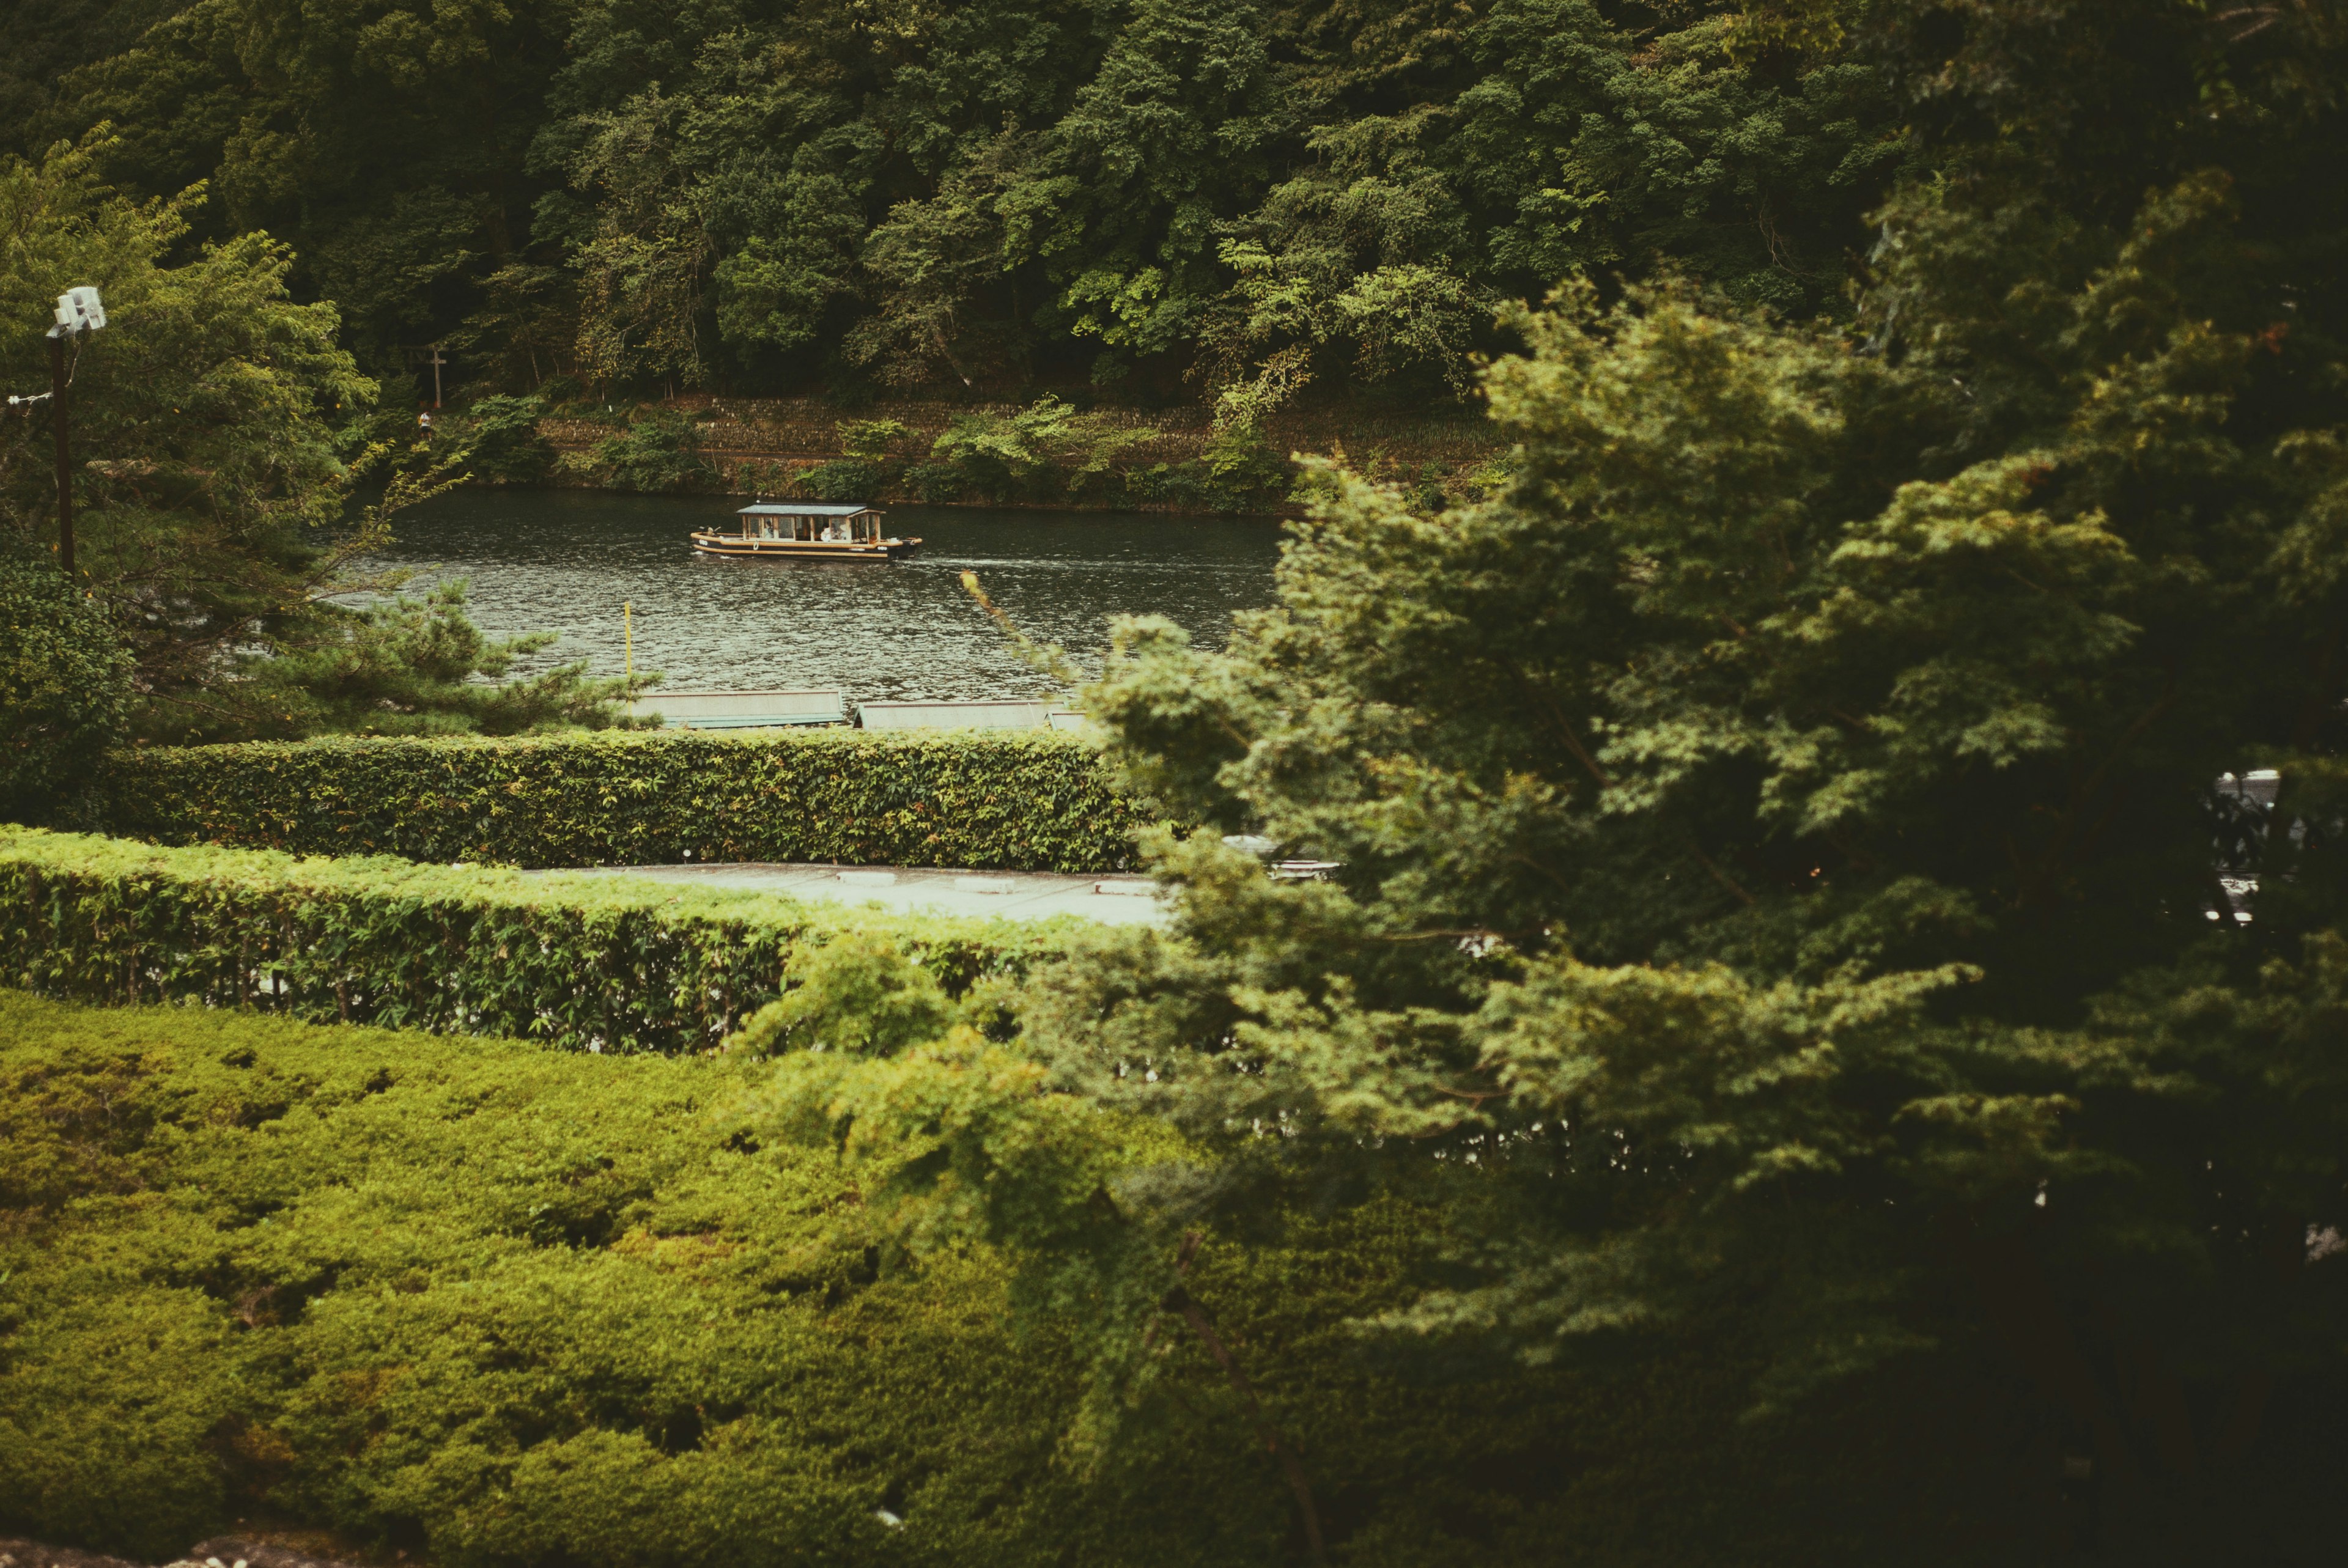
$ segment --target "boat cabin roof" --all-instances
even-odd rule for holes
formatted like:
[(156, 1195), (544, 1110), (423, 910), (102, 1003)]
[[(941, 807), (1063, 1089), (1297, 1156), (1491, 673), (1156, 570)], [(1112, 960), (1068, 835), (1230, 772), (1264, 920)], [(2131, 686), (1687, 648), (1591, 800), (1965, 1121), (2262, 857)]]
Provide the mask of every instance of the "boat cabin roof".
[(739, 516), (830, 517), (835, 518), (851, 517), (876, 509), (862, 504), (800, 502), (765, 503), (761, 502), (740, 509)]

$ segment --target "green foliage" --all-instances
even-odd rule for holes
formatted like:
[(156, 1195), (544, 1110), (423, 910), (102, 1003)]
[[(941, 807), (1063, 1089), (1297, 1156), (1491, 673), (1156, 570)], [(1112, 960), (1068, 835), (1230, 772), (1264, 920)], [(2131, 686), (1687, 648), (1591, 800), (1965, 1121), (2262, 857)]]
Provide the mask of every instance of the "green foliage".
[(879, 497), (887, 481), (887, 473), (880, 464), (860, 457), (852, 456), (826, 462), (794, 476), (794, 488), (822, 501), (840, 503), (868, 503)]
[[(1000, 1266), (981, 1256), (917, 1282), (875, 1282), (854, 1251), (831, 1244), (820, 1216), (849, 1194), (820, 1153), (758, 1146), (731, 1112), (744, 1076), (727, 1062), (598, 1061), (368, 1030), (323, 1030), (181, 1009), (85, 1014), (0, 993), (5, 1203), (23, 1221), (0, 1245), (0, 1320), (12, 1373), (0, 1398), (0, 1523), (160, 1558), (253, 1512), (422, 1548), (447, 1563), (750, 1563), (784, 1558), (966, 1562), (958, 1540), (1001, 1561), (1032, 1561), (1031, 1538), (1056, 1525), (1083, 1539), (1113, 1530), (1116, 1503), (1048, 1464), (1063, 1378), (1000, 1325)], [(874, 1515), (885, 1502), (909, 1519), (899, 1540)], [(1221, 1480), (1210, 1450), (1190, 1485)]]
[(561, 8), (499, 0), (374, 0), (322, 10), (293, 0), (182, 0), (168, 5), (118, 5), (81, 39), (77, 67), (55, 83), (41, 113), (9, 127), (15, 151), (109, 123), (120, 136), (103, 154), (107, 179), (147, 196), (170, 196), (203, 180), (214, 198), (198, 220), (205, 241), (263, 230), (288, 244), (304, 297), (340, 301), (355, 352), (377, 374), (401, 374), (397, 347), (452, 339), (474, 313), (505, 318), (484, 352), (528, 360), (530, 329), (512, 310), (517, 292), (494, 281), (519, 259), (541, 184), (523, 169), (529, 147), (544, 117), (538, 104), (561, 45)]
[(555, 452), (539, 433), (538, 424), (548, 409), (541, 396), (491, 396), (476, 400), (452, 423), (457, 459), (473, 481), (502, 485), (534, 485), (544, 481), (554, 461)]
[(1057, 398), (1049, 395), (1013, 415), (974, 414), (958, 416), (932, 445), (933, 467), (943, 470), (958, 497), (1012, 500), (1097, 499), (1116, 495), (1128, 481), (1118, 458), (1126, 452), (1159, 437), (1154, 428), (1121, 423), (1107, 414), (1081, 412)]
[(1660, 261), (1799, 313), (1836, 306), (1870, 204), (1908, 154), (1888, 77), (1842, 32), (1794, 29), (1821, 47), (1760, 48), (1770, 34), (1710, 5), (1658, 8), (1600, 0), (1385, 0), (1348, 5), (994, 0), (926, 12), (715, 0), (681, 10), (640, 0), (375, 0), (319, 14), (286, 0), (201, 0), (168, 17), (126, 0), (84, 39), (16, 23), (26, 55), (75, 67), (17, 134), (36, 139), (121, 127), (107, 172), (137, 191), (166, 196), (209, 178), (224, 223), (290, 240), (306, 288), (345, 302), (364, 362), (390, 374), (398, 343), (450, 343), (461, 373), (516, 389), (573, 373), (605, 391), (832, 382), (962, 390), (1093, 382), (1160, 397), (1189, 374), (1208, 395), (1241, 387), (1272, 404), (1313, 381), (1457, 395), (1502, 302), (1532, 300), (1566, 272), (1648, 274)]
[(634, 694), (625, 678), (590, 679), (583, 663), (564, 664), (530, 677), (500, 682), (516, 657), (540, 651), (558, 640), (551, 632), (502, 641), (485, 638), (465, 614), (467, 583), (459, 579), (441, 584), (421, 600), (400, 594), (385, 602), (349, 612), (334, 641), (322, 636), (304, 648), (251, 665), (242, 694), (246, 705), (273, 714), (279, 737), (330, 733), (379, 735), (510, 734), (566, 728), (602, 729), (629, 723), (613, 706)]
[(1142, 804), (1114, 789), (1093, 748), (1075, 737), (839, 731), (754, 734), (671, 731), (502, 740), (372, 740), (144, 749), (117, 754), (81, 813), (88, 826), (170, 843), (218, 843), (316, 855), (396, 855), (425, 861), (492, 862), (534, 867), (742, 861), (798, 861), (1094, 872), (1133, 866), (1135, 831), (1157, 820)]
[(592, 460), (623, 488), (653, 492), (704, 490), (718, 487), (718, 471), (700, 456), (697, 435), (690, 420), (672, 410), (648, 411), (631, 422), (622, 433), (604, 439), (594, 450)]
[(86, 778), (108, 746), (121, 738), (130, 700), (129, 661), (108, 618), (47, 562), (0, 554), (0, 821), (42, 820), (60, 794), (70, 793), (70, 781)]
[(843, 450), (849, 456), (876, 462), (883, 461), (901, 448), (912, 434), (902, 423), (892, 418), (841, 422), (837, 427)]
[[(592, 1059), (483, 1040), (294, 1023), (204, 1008), (83, 1009), (0, 993), (0, 1530), (160, 1559), (254, 1519), (461, 1568), (749, 1568), (777, 1561), (1032, 1568), (1076, 1561), (1159, 1568), (1266, 1568), (1297, 1560), (1282, 1488), (1223, 1371), (1176, 1313), (1131, 1349), (1148, 1373), (1110, 1443), (1072, 1452), (1084, 1361), (1109, 1315), (1024, 1298), (1008, 1255), (969, 1245), (933, 1252), (918, 1269), (876, 1253), (861, 1189), (883, 1173), (841, 1166), (829, 1148), (777, 1138), (759, 1101), (770, 1068), (736, 1057)], [(1879, 1563), (1886, 1539), (1919, 1563), (2030, 1560), (2038, 1517), (1967, 1463), (2007, 1413), (1997, 1406), (1924, 1426), (1911, 1416), (1945, 1386), (1889, 1384), (1829, 1426), (1752, 1428), (1717, 1419), (1733, 1354), (1634, 1378), (1366, 1361), (1347, 1321), (1395, 1305), (1442, 1262), (1431, 1214), (1388, 1204), (1302, 1225), (1278, 1245), (1206, 1241), (1183, 1275), (1275, 1424), (1308, 1455), (1344, 1560), (1369, 1568), (1526, 1568), (1557, 1562), (1560, 1541), (1599, 1565)], [(1118, 1132), (1097, 1115), (1069, 1129), (1105, 1165), (1117, 1159)], [(2320, 1455), (2274, 1478), (2321, 1497)], [(1787, 1476), (1781, 1444), (1814, 1461)]]
[[(904, 468), (897, 455), (914, 434), (902, 423), (891, 418), (839, 422), (837, 427), (844, 456), (792, 474), (787, 483), (791, 493), (836, 503), (864, 503), (880, 499), (900, 477)], [(959, 479), (946, 479), (951, 494), (959, 494)]]
[[(1434, 516), (1401, 489), (1342, 473), (1283, 554), (1278, 607), (1242, 619), (1227, 651), (1200, 654), (1162, 623), (1132, 623), (1088, 704), (1136, 788), (1334, 867), (1326, 879), (1275, 879), (1208, 834), (1154, 842), (1155, 866), (1180, 889), (1177, 932), (1107, 935), (1029, 986), (1014, 1050), (953, 1034), (886, 1064), (791, 1061), (819, 1113), (881, 1172), (901, 1153), (911, 1232), (1024, 1237), (1038, 1272), (1141, 1317), (1176, 1284), (1185, 1235), (1400, 1193), (1446, 1214), (1457, 1274), (1363, 1331), (1551, 1367), (1751, 1338), (1743, 1409), (1760, 1419), (1994, 1341), (2025, 1442), (2092, 1449), (2106, 1548), (2138, 1562), (2316, 1555), (2328, 1523), (2261, 1491), (2302, 1440), (2267, 1423), (2266, 1388), (2348, 1379), (2336, 1326), (2348, 1310), (2348, 859), (2347, 555), (2346, 172), (2334, 159), (2344, 32), (2315, 9), (2231, 28), (2198, 9), (2018, 5), (1838, 13), (1913, 103), (1936, 174), (1894, 194), (1853, 325), (1797, 323), (1694, 282), (1560, 290), (1484, 381), (1497, 429), (1519, 449), (1498, 494)], [(1153, 1167), (1103, 1173), (1066, 1129), (1150, 1117), (1179, 1143)], [(1684, 39), (1660, 47), (1657, 67), (1718, 69)], [(2271, 807), (2240, 781), (2275, 771)]]
[(794, 954), (785, 971), (785, 994), (758, 1010), (728, 1043), (729, 1048), (762, 1057), (788, 1050), (838, 1050), (861, 1054), (888, 1054), (942, 1036), (957, 1015), (953, 1002), (932, 975), (909, 960), (888, 936), (849, 933), (821, 947)]
[[(38, 165), (0, 157), (0, 373), (12, 387), (46, 386), (50, 375), (41, 330), (64, 288), (85, 282), (101, 289), (110, 325), (75, 344), (71, 391), (78, 569), (127, 641), (136, 661), (136, 727), (147, 736), (232, 733), (267, 716), (250, 711), (235, 678), (254, 653), (295, 650), (340, 630), (324, 596), (349, 584), (341, 574), (351, 555), (380, 538), (388, 514), (432, 487), (395, 481), (381, 505), (348, 518), (353, 471), (337, 455), (331, 422), (371, 406), (376, 391), (335, 341), (339, 317), (333, 305), (294, 302), (287, 250), (260, 232), (178, 252), (201, 193), (141, 204), (103, 186), (96, 168), (118, 145), (94, 137), (87, 145), (53, 147)], [(51, 427), (46, 415), (0, 425), (0, 528), (45, 550), (57, 528)]]
[[(0, 979), (42, 995), (117, 1003), (172, 999), (443, 1032), (527, 1035), (564, 1050), (614, 1053), (705, 1050), (778, 994), (791, 956), (861, 917), (818, 917), (789, 900), (598, 876), (538, 877), (510, 871), (426, 866), (386, 858), (301, 859), (271, 851), (170, 848), (30, 829), (0, 828)], [(1064, 938), (1050, 926), (881, 917), (876, 924), (958, 992), (987, 976), (1020, 969)]]

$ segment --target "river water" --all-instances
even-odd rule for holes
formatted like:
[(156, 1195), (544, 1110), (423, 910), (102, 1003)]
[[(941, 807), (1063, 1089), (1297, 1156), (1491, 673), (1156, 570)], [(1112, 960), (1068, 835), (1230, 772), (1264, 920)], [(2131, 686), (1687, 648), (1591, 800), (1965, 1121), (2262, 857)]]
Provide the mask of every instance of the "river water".
[(1097, 670), (1113, 615), (1158, 613), (1183, 625), (1198, 646), (1221, 647), (1233, 611), (1271, 603), (1280, 530), (1268, 520), (1143, 514), (891, 507), (888, 531), (925, 540), (918, 554), (893, 563), (738, 560), (695, 556), (685, 538), (692, 528), (730, 519), (737, 500), (556, 490), (456, 492), (398, 516), (394, 544), (370, 564), (415, 571), (408, 591), (448, 578), (468, 578), (472, 620), (494, 635), (558, 631), (558, 643), (516, 666), (517, 674), (582, 658), (596, 674), (619, 674), (623, 660), (623, 604), (633, 604), (635, 668), (662, 671), (666, 690), (838, 688), (851, 701), (1040, 694), (1053, 683), (1022, 663), (958, 581), (962, 570), (975, 570), (989, 594), (1031, 638), (1060, 644), (1086, 670)]

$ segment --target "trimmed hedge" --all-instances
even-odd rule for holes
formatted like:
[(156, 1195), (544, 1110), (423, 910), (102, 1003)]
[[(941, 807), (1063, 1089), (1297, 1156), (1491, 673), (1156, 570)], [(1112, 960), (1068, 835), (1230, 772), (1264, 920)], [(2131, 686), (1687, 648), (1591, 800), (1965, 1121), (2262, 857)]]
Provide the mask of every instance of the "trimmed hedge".
[(771, 895), (695, 888), (604, 876), (529, 876), (511, 870), (427, 866), (390, 858), (303, 859), (274, 852), (161, 847), (84, 835), (0, 827), (0, 982), (53, 998), (114, 1003), (178, 1000), (279, 1012), (307, 1020), (358, 1022), (450, 1033), (525, 1035), (560, 1048), (627, 1053), (705, 1050), (780, 991), (783, 966), (795, 947), (850, 927), (887, 932), (956, 994), (985, 976), (1021, 973), (1032, 959), (1058, 951), (1066, 925), (826, 912)]
[(207, 843), (336, 856), (391, 854), (415, 860), (484, 862), (535, 867), (747, 861), (827, 862), (1093, 873), (1134, 866), (1133, 830), (1154, 820), (1114, 787), (1094, 745), (1065, 734), (618, 732), (545, 737), (343, 740), (146, 749), (117, 753), (72, 825), (169, 844)]

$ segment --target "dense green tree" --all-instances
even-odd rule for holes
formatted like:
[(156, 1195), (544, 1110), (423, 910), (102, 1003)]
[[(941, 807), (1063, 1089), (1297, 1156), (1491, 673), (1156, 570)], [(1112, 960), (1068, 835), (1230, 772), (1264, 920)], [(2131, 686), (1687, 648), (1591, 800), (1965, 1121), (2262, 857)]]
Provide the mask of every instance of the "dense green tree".
[[(0, 354), (10, 384), (26, 389), (48, 383), (44, 331), (59, 292), (84, 283), (100, 289), (110, 325), (76, 341), (70, 367), (78, 561), (87, 585), (111, 611), (136, 659), (144, 728), (163, 733), (211, 723), (217, 682), (247, 646), (293, 637), (314, 618), (314, 594), (336, 573), (348, 476), (328, 421), (371, 404), (376, 390), (336, 343), (333, 307), (294, 302), (285, 283), (291, 257), (263, 234), (241, 235), (174, 265), (171, 255), (202, 192), (141, 204), (117, 194), (98, 179), (104, 143), (55, 148), (41, 163), (0, 162), (0, 320), (10, 323)], [(0, 509), (20, 539), (47, 541), (57, 523), (48, 415), (11, 420), (0, 435)]]
[(218, 200), (197, 221), (205, 239), (263, 229), (292, 245), (304, 296), (337, 302), (354, 348), (372, 370), (397, 371), (399, 345), (434, 341), (479, 304), (479, 282), (520, 257), (539, 183), (524, 171), (525, 154), (539, 124), (564, 6), (495, 0), (365, 0), (324, 7), (285, 0), (191, 0), (135, 36), (114, 37), (103, 56), (66, 76), (50, 112), (18, 133), (17, 149), (30, 154), (48, 137), (76, 137), (103, 122), (118, 133), (102, 152), (108, 179), (147, 195), (166, 196), (209, 180)]
[(324, 8), (268, 0), (82, 6), (86, 32), (15, 25), (56, 81), (12, 87), (34, 106), (17, 149), (111, 123), (107, 176), (151, 197), (209, 179), (221, 200), (197, 220), (208, 239), (261, 227), (293, 244), (299, 295), (337, 301), (360, 362), (380, 376), (406, 371), (402, 345), (454, 344), (462, 374), (520, 391), (559, 371), (638, 391), (839, 380), (900, 387), (1093, 381), (1163, 396), (1189, 376), (1209, 395), (1236, 386), (1257, 412), (1316, 379), (1341, 390), (1399, 374), (1413, 394), (1465, 387), (1468, 354), (1494, 345), (1493, 305), (1534, 300), (1565, 272), (1643, 276), (1662, 261), (1797, 313), (1837, 308), (1867, 210), (1905, 147), (1881, 71), (1806, 23), (1780, 47), (1726, 5), (1658, 7), (1616, 0), (992, 1), (946, 7), (799, 0), (370, 1)]
[(44, 4), (14, 5), (0, 13), (0, 148), (21, 147), (28, 132), (44, 121), (58, 102), (60, 83), (77, 69), (122, 52), (151, 26), (180, 10), (187, 0), (46, 0)]
[[(2219, 17), (2195, 7), (2013, 4), (1828, 14), (1902, 84), (1931, 173), (1893, 195), (1852, 326), (1802, 326), (1694, 283), (1562, 291), (1484, 384), (1517, 475), (1488, 502), (1437, 514), (1352, 477), (1286, 548), (1279, 602), (1207, 655), (1163, 623), (1135, 623), (1090, 705), (1136, 781), (1213, 829), (1156, 852), (1179, 898), (1177, 931), (1107, 938), (1023, 999), (1016, 1042), (964, 1033), (891, 1055), (784, 1059), (781, 1102), (871, 1170), (908, 1243), (976, 1233), (1031, 1247), (1063, 1303), (1094, 1303), (1092, 1346), (1112, 1387), (1148, 1376), (1138, 1345), (1182, 1304), (1182, 1261), (1198, 1236), (1277, 1235), (1280, 1216), (1408, 1192), (1444, 1212), (1452, 1276), (1371, 1326), (1390, 1350), (1584, 1365), (1700, 1344), (1751, 1347), (1754, 1376), (1721, 1419), (1828, 1406), (1920, 1362), (1979, 1353), (2034, 1404), (2002, 1486), (2052, 1494), (2065, 1454), (2079, 1467), (2068, 1525), (2130, 1561), (2310, 1560), (2324, 1524), (2264, 1485), (2301, 1442), (2338, 1440), (2348, 1225), (2348, 685), (2342, 243), (2348, 223), (2337, 80), (2348, 36), (2332, 6)], [(1153, 1116), (1184, 1142), (1145, 1169), (1106, 1169), (1084, 1152), (1088, 1117)], [(1328, 864), (1274, 878), (1217, 830)]]

